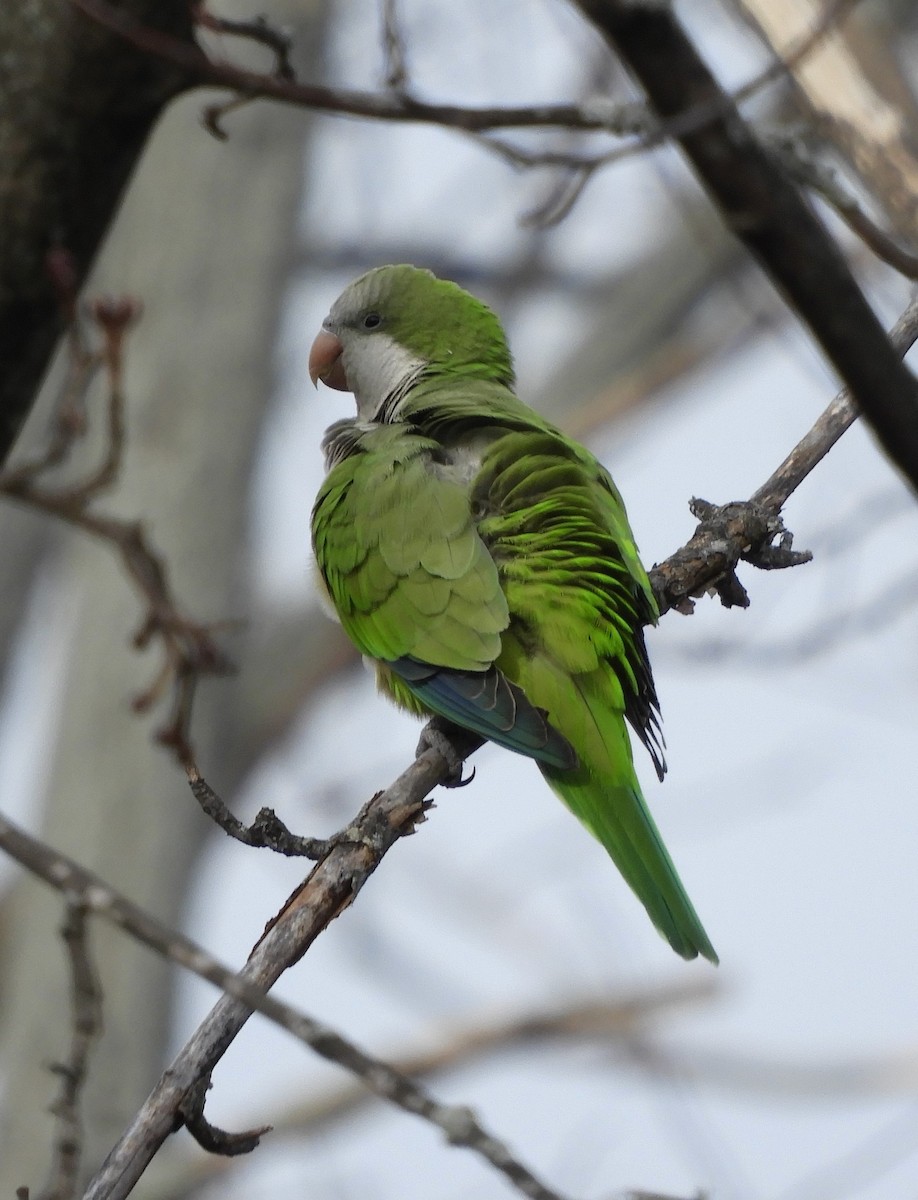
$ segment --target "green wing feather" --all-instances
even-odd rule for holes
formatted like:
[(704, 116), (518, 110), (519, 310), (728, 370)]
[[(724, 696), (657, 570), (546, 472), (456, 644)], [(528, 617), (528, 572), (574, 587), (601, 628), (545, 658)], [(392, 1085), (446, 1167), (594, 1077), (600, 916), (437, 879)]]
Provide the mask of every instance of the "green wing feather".
[(629, 716), (662, 772), (656, 701), (641, 625), (656, 612), (650, 587), (639, 560), (621, 500), (607, 474), (584, 449), (549, 431), (511, 433), (497, 440), (486, 453), (473, 489), (472, 504), (488, 514), (479, 521), (479, 531), (498, 567), (511, 616), (497, 664), (537, 707), (541, 707), (578, 753), (578, 766), (570, 771), (539, 764), (547, 780), (572, 811), (603, 844), (665, 938), (683, 958), (701, 954), (715, 963), (718, 958), (684, 889), (641, 794), (624, 717)]
[(500, 634), (508, 622), (507, 606), (494, 567), (469, 515), (467, 496), (459, 486), (432, 474), (425, 465), (436, 446), (427, 439), (408, 434), (399, 426), (383, 426), (362, 435), (358, 451), (330, 471), (317, 499), (313, 521), (314, 543), (318, 565), (345, 630), (363, 654), (390, 662), (407, 655), (429, 663), (469, 670), (487, 670), (500, 653)]
[(571, 767), (578, 761), (568, 742), (494, 664), (501, 651), (501, 635), (509, 623), (509, 612), (495, 565), (478, 533), (469, 506), (468, 491), (438, 459), (439, 446), (399, 425), (381, 426), (359, 433), (351, 423), (340, 432), (349, 454), (329, 472), (313, 511), (313, 539), (317, 562), (331, 600), (348, 635), (362, 653), (376, 660), (379, 685), (397, 702), (415, 712), (437, 713), (508, 748), (556, 767)]

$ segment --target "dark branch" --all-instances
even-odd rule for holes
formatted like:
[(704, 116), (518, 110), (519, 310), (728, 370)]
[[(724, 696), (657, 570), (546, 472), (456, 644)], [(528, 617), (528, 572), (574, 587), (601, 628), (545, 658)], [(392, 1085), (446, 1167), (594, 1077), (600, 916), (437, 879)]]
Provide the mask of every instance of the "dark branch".
[(578, 0), (579, 6), (605, 36), (643, 86), (664, 123), (706, 104), (719, 106), (720, 114), (701, 127), (676, 138), (720, 209), (730, 228), (752, 253), (810, 329), (877, 434), (886, 452), (918, 491), (918, 383), (900, 361), (836, 246), (776, 159), (763, 148), (697, 52), (668, 5), (627, 0)]
[(334, 843), (330, 840), (294, 835), (270, 808), (261, 808), (251, 826), (247, 826), (232, 814), (222, 799), (192, 765), (189, 769), (189, 784), (194, 795), (204, 812), (230, 836), (244, 845), (255, 848), (266, 848), (287, 856), (297, 856), (317, 860), (326, 854)]
[(263, 15), (250, 20), (235, 20), (210, 13), (202, 3), (194, 7), (194, 19), (200, 27), (214, 32), (237, 37), (258, 43), (268, 48), (274, 53), (275, 59), (273, 72), (276, 77), (291, 80), (296, 77), (291, 60), (292, 40), (287, 32), (271, 25)]
[(230, 63), (207, 58), (198, 48), (149, 26), (103, 0), (69, 0), (72, 5), (141, 52), (168, 61), (181, 71), (184, 80), (202, 86), (226, 87), (244, 97), (263, 98), (317, 111), (392, 122), (434, 124), (470, 131), (483, 131), (496, 128), (560, 127), (625, 134), (644, 133), (647, 129), (646, 112), (632, 104), (616, 105), (600, 97), (588, 104), (540, 104), (473, 108), (456, 105), (428, 103), (395, 91), (380, 93), (334, 88), (299, 82), (241, 68)]

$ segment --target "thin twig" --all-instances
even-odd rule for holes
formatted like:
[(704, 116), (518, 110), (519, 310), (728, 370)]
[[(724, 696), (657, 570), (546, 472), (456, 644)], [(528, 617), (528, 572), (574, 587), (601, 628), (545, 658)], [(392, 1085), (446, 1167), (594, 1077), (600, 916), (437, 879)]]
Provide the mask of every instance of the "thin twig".
[[(429, 1049), (392, 1051), (386, 1058), (401, 1072), (415, 1078), (440, 1077), (451, 1072), (466, 1069), (479, 1061), (508, 1050), (526, 1053), (537, 1047), (588, 1043), (600, 1049), (633, 1044), (635, 1037), (645, 1038), (649, 1029), (662, 1014), (687, 1011), (691, 1007), (709, 1003), (721, 994), (717, 981), (707, 976), (679, 977), (678, 981), (622, 995), (573, 1000), (562, 1008), (537, 1010), (450, 1031), (443, 1042)], [(347, 1079), (318, 1093), (284, 1099), (267, 1117), (275, 1136), (308, 1136), (354, 1116), (372, 1102), (372, 1096), (358, 1080)], [(157, 1181), (154, 1194), (161, 1196), (187, 1195), (217, 1179), (227, 1166), (216, 1156), (184, 1155), (171, 1157)]]
[(855, 197), (844, 187), (835, 171), (810, 151), (806, 138), (792, 133), (783, 132), (769, 141), (773, 148), (780, 156), (785, 169), (802, 185), (818, 193), (838, 214), (861, 241), (879, 258), (908, 279), (918, 280), (918, 255), (905, 247), (873, 221), (865, 212)]
[[(558, 104), (471, 107), (431, 104), (390, 91), (383, 93), (333, 88), (280, 79), (272, 75), (246, 70), (229, 63), (210, 59), (199, 49), (132, 19), (128, 13), (102, 0), (70, 0), (71, 4), (89, 18), (137, 48), (166, 60), (187, 73), (187, 86), (223, 86), (245, 96), (275, 100), (298, 107), (335, 114), (385, 121), (437, 124), (464, 130), (483, 130), (508, 127), (567, 127), (620, 133), (642, 133), (645, 127), (620, 128), (618, 106), (599, 100), (588, 105)], [(624, 105), (621, 110), (630, 121), (634, 117), (635, 105)]]
[(4, 478), (33, 480), (43, 473), (63, 463), (71, 452), (75, 444), (87, 431), (86, 399), (90, 386), (104, 363), (104, 355), (101, 349), (90, 344), (78, 306), (77, 271), (72, 255), (60, 248), (55, 248), (46, 255), (46, 269), (58, 301), (59, 310), (66, 327), (66, 365), (65, 376), (53, 412), (50, 435), (46, 447), (39, 456), (4, 471)]
[(80, 1098), (86, 1079), (90, 1051), (102, 1029), (102, 993), (89, 949), (86, 907), (83, 903), (70, 897), (67, 904), (67, 918), (61, 932), (67, 950), (71, 977), (72, 1029), (70, 1053), (66, 1062), (55, 1064), (53, 1070), (62, 1080), (61, 1091), (52, 1108), (58, 1124), (48, 1185), (42, 1194), (42, 1200), (68, 1200), (75, 1195), (82, 1161), (84, 1132), (80, 1111)]
[[(140, 23), (105, 0), (69, 0), (82, 13), (138, 48), (167, 60), (187, 72), (189, 85), (225, 86), (245, 97), (270, 99), (308, 109), (375, 120), (434, 124), (469, 132), (484, 132), (495, 129), (553, 127), (638, 136), (642, 143), (626, 150), (630, 153), (699, 130), (732, 109), (733, 105), (755, 94), (771, 82), (786, 75), (789, 65), (796, 65), (814, 50), (826, 33), (857, 0), (835, 0), (817, 26), (790, 51), (784, 60), (770, 64), (733, 94), (702, 101), (662, 120), (643, 106), (632, 103), (616, 104), (601, 95), (581, 104), (470, 107), (427, 103), (394, 86), (382, 93), (324, 87), (252, 71), (209, 58), (202, 50)], [(388, 71), (393, 69), (388, 33), (395, 26), (384, 24)], [(402, 43), (396, 34), (396, 56)], [(395, 67), (396, 79), (405, 68)]]
[[(250, 20), (238, 20), (217, 16), (209, 12), (202, 3), (195, 6), (193, 10), (195, 22), (202, 28), (214, 32), (242, 38), (267, 47), (274, 53), (273, 77), (283, 81), (295, 81), (295, 72), (291, 61), (292, 41), (289, 33), (270, 24), (263, 15)], [(226, 116), (252, 102), (255, 98), (251, 96), (235, 96), (224, 102), (206, 106), (202, 115), (202, 121), (206, 129), (219, 140), (226, 140), (228, 136), (222, 123)]]
[(316, 861), (326, 855), (333, 845), (333, 840), (294, 835), (270, 808), (260, 808), (251, 826), (247, 826), (236, 818), (219, 795), (200, 774), (196, 766), (192, 764), (187, 771), (192, 792), (205, 814), (217, 824), (230, 836), (244, 845), (255, 848), (267, 848), (287, 856), (308, 858)]
[[(204, 674), (224, 674), (234, 669), (213, 635), (230, 622), (203, 624), (183, 614), (172, 592), (165, 561), (153, 548), (141, 522), (122, 519), (94, 510), (94, 501), (117, 481), (123, 460), (125, 435), (123, 375), (125, 342), (128, 331), (140, 316), (142, 306), (132, 298), (92, 300), (86, 307), (103, 339), (100, 348), (91, 347), (76, 307), (68, 339), (71, 358), (48, 448), (38, 457), (0, 472), (0, 494), (53, 516), (105, 542), (115, 550), (147, 610), (133, 641), (138, 650), (156, 640), (164, 657), (152, 683), (135, 696), (132, 703), (136, 712), (145, 712), (164, 700), (170, 705), (169, 717), (157, 733), (157, 741), (171, 749), (183, 767), (193, 763), (190, 725), (192, 701), (198, 679)], [(105, 442), (101, 462), (87, 474), (70, 485), (51, 486), (43, 481), (48, 471), (66, 462), (78, 437), (85, 433), (84, 396), (94, 373), (104, 368), (108, 383)]]
[(216, 33), (237, 37), (263, 45), (272, 51), (275, 57), (273, 73), (277, 78), (291, 80), (295, 79), (295, 72), (291, 61), (292, 39), (288, 32), (273, 25), (263, 15), (247, 20), (237, 20), (219, 16), (208, 11), (203, 3), (193, 6), (194, 20), (200, 27)]
[(557, 205), (562, 215), (538, 216), (538, 224), (555, 224), (567, 213), (597, 171), (676, 138), (697, 132), (777, 80), (784, 78), (814, 52), (832, 29), (836, 27), (859, 0), (835, 0), (823, 12), (818, 22), (782, 58), (778, 58), (737, 89), (689, 106), (682, 111), (663, 119), (648, 114), (645, 105), (631, 101), (631, 117), (627, 118), (628, 106), (623, 104), (618, 110), (619, 131), (623, 134), (633, 132), (640, 140), (599, 154), (536, 150), (519, 147), (493, 136), (482, 136), (477, 139), (511, 165), (522, 168), (557, 167), (568, 171), (572, 177)]
[(384, 81), (387, 89), (398, 94), (405, 92), (408, 83), (407, 54), (398, 16), (396, 0), (381, 0), (382, 39), (384, 59)]
[[(773, 512), (779, 512), (791, 494), (827, 453), (859, 415), (849, 389), (843, 389), (829, 405), (810, 430), (769, 478), (753, 495), (752, 500)], [(904, 356), (918, 338), (918, 299), (914, 299), (889, 331), (889, 339), (899, 354)]]
[[(735, 568), (741, 559), (759, 566), (794, 565), (793, 557), (781, 564), (779, 554), (794, 554), (787, 539), (775, 547), (775, 538), (788, 539), (779, 515), (786, 501), (859, 415), (848, 389), (841, 391), (772, 475), (748, 500), (717, 508), (709, 505), (699, 526), (686, 544), (649, 572), (661, 615), (672, 608), (685, 612), (691, 612), (693, 597), (712, 587), (718, 588), (724, 604), (745, 604), (745, 593), (735, 576)], [(918, 299), (907, 307), (888, 334), (891, 342), (902, 356), (918, 339)], [(769, 554), (778, 550), (779, 562), (768, 562)]]

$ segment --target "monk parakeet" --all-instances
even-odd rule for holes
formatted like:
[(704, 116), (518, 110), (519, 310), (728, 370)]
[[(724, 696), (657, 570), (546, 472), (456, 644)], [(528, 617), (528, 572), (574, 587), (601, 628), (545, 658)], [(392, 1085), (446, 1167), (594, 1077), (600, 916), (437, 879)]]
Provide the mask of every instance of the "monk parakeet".
[(658, 614), (617, 487), (594, 457), (516, 397), (511, 356), (501, 324), (489, 307), (456, 285), (410, 265), (373, 269), (347, 287), (332, 307), (310, 352), (310, 375), (355, 396), (357, 417), (332, 423), (322, 442), (328, 471), (312, 512), (312, 536), (318, 571), (343, 627), (360, 652), (374, 662), (379, 686), (396, 703), (418, 715), (437, 715), (535, 761), (552, 789), (606, 849), (659, 930), (681, 957), (718, 960), (643, 800), (633, 765), (628, 720), (663, 778), (659, 709), (642, 631)]

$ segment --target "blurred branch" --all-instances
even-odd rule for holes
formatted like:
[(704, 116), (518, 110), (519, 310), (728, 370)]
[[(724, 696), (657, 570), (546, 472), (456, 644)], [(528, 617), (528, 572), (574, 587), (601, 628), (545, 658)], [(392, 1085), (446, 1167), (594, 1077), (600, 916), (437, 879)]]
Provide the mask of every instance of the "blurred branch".
[(242, 97), (269, 99), (312, 110), (377, 120), (442, 125), (470, 132), (505, 127), (565, 127), (622, 134), (643, 134), (648, 128), (648, 113), (641, 105), (615, 105), (600, 97), (583, 106), (574, 104), (473, 107), (427, 103), (399, 91), (380, 93), (324, 87), (248, 70), (229, 63), (208, 58), (202, 51), (147, 25), (103, 0), (69, 0), (70, 4), (138, 50), (176, 65), (198, 86), (226, 87)]
[(877, 434), (887, 454), (918, 492), (918, 383), (901, 362), (836, 246), (773, 156), (766, 153), (698, 53), (668, 6), (624, 0), (577, 0), (582, 11), (596, 25), (644, 87), (664, 122), (706, 103), (719, 106), (720, 114), (700, 129), (679, 135), (677, 140), (737, 237), (745, 244), (810, 329)]
[(71, 976), (72, 1020), (71, 1050), (67, 1062), (55, 1064), (51, 1069), (62, 1078), (61, 1092), (52, 1109), (57, 1118), (59, 1132), (55, 1143), (48, 1185), (42, 1193), (40, 1200), (68, 1200), (75, 1195), (83, 1153), (83, 1133), (79, 1102), (86, 1077), (90, 1051), (102, 1028), (102, 994), (90, 953), (85, 905), (69, 897), (67, 905), (67, 919), (61, 932), (68, 954)]
[(918, 279), (918, 255), (904, 247), (870, 218), (853, 195), (842, 185), (835, 172), (813, 152), (807, 144), (808, 139), (786, 133), (770, 140), (772, 147), (780, 156), (785, 169), (799, 184), (816, 192), (835, 210), (857, 237), (878, 257), (907, 278), (914, 280)]
[[(54, 516), (110, 544), (117, 551), (130, 578), (147, 607), (146, 617), (133, 640), (137, 650), (157, 639), (163, 649), (163, 662), (152, 684), (133, 699), (134, 710), (144, 713), (168, 695), (172, 715), (157, 735), (158, 741), (171, 748), (182, 765), (192, 762), (190, 725), (194, 690), (201, 675), (227, 672), (231, 665), (212, 637), (215, 627), (195, 622), (181, 612), (170, 587), (165, 561), (152, 549), (141, 522), (126, 520), (91, 510), (96, 498), (116, 482), (121, 470), (125, 438), (123, 375), (125, 341), (129, 327), (138, 319), (142, 306), (130, 298), (97, 300), (86, 306), (102, 335), (102, 349), (93, 350), (85, 337), (75, 304), (69, 334), (69, 363), (48, 447), (36, 458), (0, 472), (0, 493), (32, 508)], [(75, 484), (52, 487), (39, 482), (44, 473), (66, 461), (78, 437), (86, 430), (85, 391), (99, 367), (105, 368), (108, 384), (105, 450), (98, 466)]]
[(668, 138), (678, 138), (701, 129), (712, 120), (729, 114), (730, 106), (739, 104), (758, 93), (773, 81), (786, 79), (790, 69), (805, 63), (834, 27), (858, 0), (835, 0), (823, 9), (818, 18), (802, 29), (783, 57), (779, 57), (746, 83), (724, 97), (709, 97), (661, 121), (659, 112), (651, 121), (651, 128), (640, 136), (638, 141), (597, 154), (560, 151), (534, 151), (514, 145), (495, 137), (480, 136), (479, 141), (517, 168), (556, 167), (563, 172), (551, 197), (524, 217), (524, 223), (542, 228), (559, 223), (568, 215), (598, 171), (633, 155), (662, 144)]
[(692, 644), (675, 651), (681, 659), (708, 662), (728, 659), (734, 663), (741, 662), (745, 669), (753, 668), (757, 671), (785, 670), (826, 653), (840, 645), (848, 645), (856, 637), (874, 636), (882, 630), (895, 623), (918, 606), (918, 570), (913, 569), (896, 576), (894, 580), (861, 605), (832, 614), (830, 620), (824, 611), (808, 630), (782, 639), (760, 640), (753, 644), (746, 640), (719, 638), (695, 639)]
[(918, 1084), (918, 1048), (908, 1044), (887, 1054), (870, 1057), (817, 1061), (783, 1060), (714, 1049), (681, 1050), (661, 1044), (642, 1042), (634, 1058), (635, 1065), (659, 1077), (693, 1080), (751, 1094), (772, 1094), (789, 1098), (820, 1097), (836, 1103), (843, 1096), (860, 1097), (913, 1094)]
[(382, 41), (385, 65), (384, 77), (387, 88), (398, 94), (403, 92), (408, 81), (407, 60), (406, 48), (398, 16), (396, 0), (381, 0)]
[[(505, 1051), (526, 1050), (533, 1046), (589, 1042), (602, 1048), (646, 1034), (648, 1026), (658, 1018), (710, 1000), (721, 992), (717, 980), (693, 978), (608, 999), (573, 1002), (559, 1010), (523, 1014), (448, 1033), (440, 1045), (424, 1052), (394, 1052), (386, 1056), (400, 1072), (418, 1079), (465, 1068), (488, 1056)], [(312, 1134), (354, 1114), (366, 1105), (370, 1097), (365, 1087), (349, 1083), (292, 1101), (269, 1115), (269, 1123), (275, 1136)], [(144, 1179), (147, 1200), (171, 1200), (214, 1181), (228, 1165), (217, 1157), (191, 1157), (183, 1153), (158, 1161), (158, 1168)]]
[[(471, 133), (481, 133), (500, 128), (560, 127), (571, 130), (639, 136), (640, 143), (623, 151), (629, 154), (704, 127), (787, 72), (787, 62), (773, 63), (731, 95), (705, 96), (699, 104), (673, 115), (653, 114), (643, 105), (631, 103), (615, 105), (600, 95), (580, 104), (469, 107), (427, 103), (416, 98), (406, 90), (405, 49), (391, 0), (383, 0), (383, 43), (388, 91), (383, 94), (301, 83), (277, 72), (268, 74), (247, 70), (225, 61), (216, 61), (180, 39), (150, 28), (105, 0), (69, 0), (72, 5), (138, 49), (171, 62), (199, 85), (226, 86), (242, 98), (265, 98), (313, 110), (378, 120), (435, 124)], [(790, 63), (803, 60), (812, 52), (835, 21), (857, 0), (836, 0), (827, 13), (787, 52)], [(512, 148), (497, 147), (498, 151), (518, 156), (519, 165), (599, 166), (608, 160), (603, 156), (581, 160), (565, 154), (528, 155)], [(253, 34), (260, 43), (267, 41), (263, 22)], [(203, 26), (211, 27), (220, 20), (204, 13)], [(242, 23), (233, 23), (238, 34)]]
[(295, 78), (295, 72), (291, 61), (292, 39), (288, 33), (270, 24), (264, 16), (259, 16), (249, 20), (235, 20), (213, 14), (206, 9), (203, 3), (193, 4), (193, 17), (198, 26), (213, 32), (237, 37), (266, 46), (274, 53), (275, 58), (273, 74), (278, 78), (291, 80)]
[[(372, 1092), (439, 1127), (451, 1145), (466, 1147), (480, 1154), (526, 1196), (539, 1200), (560, 1200), (559, 1194), (546, 1187), (462, 1106), (442, 1104), (400, 1072), (368, 1055), (330, 1029), (264, 992), (286, 967), (299, 960), (318, 931), (349, 904), (366, 877), (395, 839), (410, 832), (427, 807), (422, 798), (446, 764), (434, 751), (426, 751), (389, 791), (374, 798), (346, 832), (351, 839), (339, 853), (351, 863), (321, 864), (284, 909), (255, 948), (245, 968), (238, 974), (218, 962), (198, 945), (160, 923), (84, 869), (0, 817), (0, 846), (21, 864), (89, 912), (100, 915), (151, 948), (221, 988), (226, 995), (174, 1061), (129, 1130), (88, 1187), (86, 1200), (127, 1196), (191, 1098), (199, 1103), (207, 1077), (253, 1010), (257, 1011), (295, 1035), (321, 1056), (355, 1073)], [(264, 1130), (233, 1136), (233, 1140), (248, 1139), (251, 1150)], [(314, 891), (324, 891), (317, 925), (317, 906), (310, 903)], [(313, 884), (324, 866), (326, 879)]]

